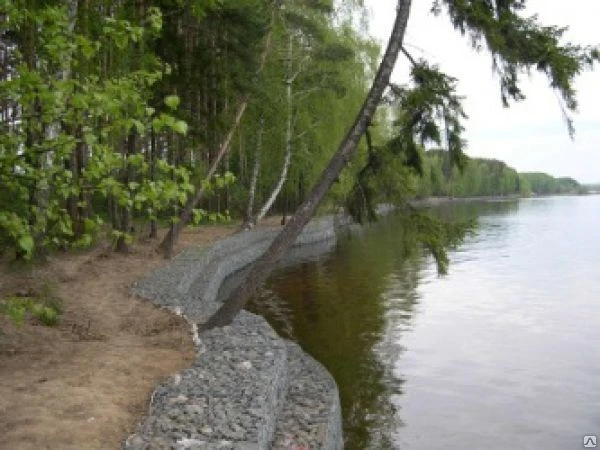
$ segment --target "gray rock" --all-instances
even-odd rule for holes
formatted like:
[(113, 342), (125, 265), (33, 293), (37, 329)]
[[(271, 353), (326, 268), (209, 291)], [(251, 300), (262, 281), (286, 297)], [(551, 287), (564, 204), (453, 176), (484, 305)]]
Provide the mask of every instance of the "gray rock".
[[(176, 256), (169, 264), (154, 271), (138, 282), (133, 288), (133, 293), (156, 304), (179, 312), (195, 323), (203, 323), (219, 308), (218, 294), (222, 284), (226, 278), (248, 266), (263, 254), (280, 230), (256, 230), (238, 233), (206, 247), (198, 247), (189, 249)], [(291, 264), (294, 260), (303, 259), (301, 248), (320, 243), (320, 252), (328, 251), (335, 243), (336, 235), (336, 223), (344, 223), (344, 219), (335, 219), (332, 215), (311, 221), (297, 239), (294, 249), (286, 259), (286, 264)]]
[(278, 417), (275, 435), (272, 448), (281, 449), (288, 448), (292, 445), (302, 445), (310, 449), (343, 449), (343, 442), (341, 420), (341, 409), (337, 385), (326, 369), (318, 362), (308, 355), (296, 344), (288, 341), (289, 386), (282, 410)]
[[(287, 347), (263, 318), (243, 311), (236, 318), (229, 330), (215, 329), (202, 334), (201, 339), (206, 351), (199, 355), (193, 366), (157, 388), (153, 396), (149, 416), (141, 425), (135, 436), (131, 437), (125, 445), (127, 449), (145, 448), (139, 443), (147, 443), (148, 448), (159, 447), (165, 440), (172, 446), (190, 445), (190, 448), (216, 448), (224, 442), (241, 443), (248, 449), (249, 444), (261, 449), (269, 447), (274, 432), (276, 419), (281, 407), (288, 381)], [(208, 447), (198, 447), (198, 441)]]
[[(323, 366), (305, 353), (298, 345), (279, 338), (264, 319), (242, 310), (230, 326), (207, 331), (196, 337), (198, 356), (193, 366), (180, 372), (158, 387), (153, 393), (148, 417), (140, 424), (136, 433), (128, 438), (122, 447), (127, 450), (178, 449), (224, 449), (247, 450), (283, 449), (293, 445), (304, 445), (311, 449), (337, 450), (343, 448), (339, 394), (334, 380)], [(134, 286), (133, 293), (154, 303), (181, 313), (192, 323), (204, 322), (217, 310), (224, 292), (233, 288), (245, 269), (265, 251), (279, 230), (255, 230), (234, 235), (207, 247), (192, 248), (175, 257), (168, 265), (153, 272)], [(285, 265), (316, 257), (330, 250), (335, 244), (336, 230), (353, 224), (347, 217), (329, 217), (311, 221), (298, 238), (293, 249), (284, 261)]]

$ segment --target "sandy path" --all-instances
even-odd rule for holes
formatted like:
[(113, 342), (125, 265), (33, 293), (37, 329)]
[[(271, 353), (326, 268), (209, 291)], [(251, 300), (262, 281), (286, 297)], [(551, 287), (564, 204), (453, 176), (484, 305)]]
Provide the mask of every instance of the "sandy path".
[[(26, 449), (117, 449), (147, 410), (150, 394), (157, 383), (189, 364), (193, 358), (193, 347), (185, 320), (129, 295), (129, 286), (146, 272), (165, 263), (154, 251), (155, 241), (136, 244), (129, 255), (121, 256), (100, 248), (76, 254), (58, 254), (44, 266), (13, 268), (3, 267), (0, 273), (0, 297), (31, 288), (39, 289), (48, 284), (64, 302), (64, 312), (57, 327), (51, 328), (38, 325), (31, 321), (18, 328), (0, 315), (0, 448), (9, 450)], [(237, 231), (234, 226), (215, 226), (186, 231), (182, 236), (178, 250), (190, 245), (207, 243)]]

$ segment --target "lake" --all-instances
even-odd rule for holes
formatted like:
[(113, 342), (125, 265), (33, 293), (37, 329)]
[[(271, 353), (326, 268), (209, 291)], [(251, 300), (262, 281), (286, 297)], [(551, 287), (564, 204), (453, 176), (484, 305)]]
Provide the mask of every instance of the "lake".
[(409, 251), (402, 216), (392, 216), (340, 240), (333, 250), (322, 256), (275, 272), (250, 309), (265, 316), (281, 334), (299, 342), (304, 349), (327, 367), (338, 383), (343, 407), (346, 448), (351, 449), (539, 449), (582, 449), (584, 435), (597, 435), (600, 445), (600, 196), (540, 198), (488, 203), (455, 203), (443, 206), (435, 213), (456, 219), (477, 217), (479, 226), (460, 247), (450, 252), (451, 263), (448, 275), (439, 277), (432, 257), (420, 251)]

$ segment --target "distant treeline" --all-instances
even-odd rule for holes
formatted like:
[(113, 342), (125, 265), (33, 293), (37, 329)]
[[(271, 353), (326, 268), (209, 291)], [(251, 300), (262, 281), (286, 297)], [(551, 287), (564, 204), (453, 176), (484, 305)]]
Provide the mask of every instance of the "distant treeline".
[(501, 196), (518, 195), (522, 196), (537, 195), (572, 194), (583, 194), (587, 189), (572, 178), (556, 178), (544, 173), (519, 173), (514, 169), (503, 162), (495, 159), (475, 158), (470, 158), (462, 171), (451, 166), (447, 152), (440, 150), (430, 150), (425, 153), (422, 177), (415, 180), (417, 186), (416, 193), (417, 197), (443, 196), (464, 197), (487, 196)]
[(544, 173), (532, 172), (530, 173), (520, 173), (519, 175), (523, 183), (528, 185), (528, 190), (524, 192), (536, 195), (567, 194), (585, 194), (587, 189), (571, 177), (564, 177), (556, 178)]

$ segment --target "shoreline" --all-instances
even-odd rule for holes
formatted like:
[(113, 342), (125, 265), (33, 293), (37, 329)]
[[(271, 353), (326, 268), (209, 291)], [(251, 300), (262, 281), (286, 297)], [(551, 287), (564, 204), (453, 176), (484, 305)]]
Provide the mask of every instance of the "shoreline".
[[(208, 246), (187, 249), (164, 266), (148, 274), (131, 288), (134, 294), (160, 307), (169, 309), (183, 316), (191, 326), (197, 353), (192, 366), (174, 375), (154, 390), (147, 417), (142, 420), (135, 433), (127, 438), (122, 447), (128, 450), (171, 447), (178, 448), (268, 448), (273, 445), (286, 448), (292, 445), (329, 450), (341, 450), (343, 446), (341, 410), (337, 385), (325, 368), (293, 343), (278, 336), (264, 318), (242, 311), (230, 326), (197, 334), (196, 323), (205, 321), (218, 308), (220, 291), (224, 285), (257, 259), (277, 235), (278, 229), (264, 229), (234, 234)], [(331, 249), (335, 243), (339, 230), (348, 228), (352, 222), (345, 216), (327, 216), (311, 220), (297, 239), (286, 265)], [(385, 214), (387, 208), (379, 210)]]
[(414, 207), (433, 207), (447, 204), (458, 203), (494, 202), (505, 202), (518, 200), (528, 198), (535, 198), (533, 197), (526, 197), (515, 195), (513, 196), (488, 196), (466, 197), (429, 197), (409, 200), (408, 203)]
[(526, 199), (536, 199), (558, 197), (574, 197), (594, 195), (599, 195), (600, 193), (588, 192), (586, 193), (571, 193), (542, 195), (531, 195), (527, 196), (519, 195), (497, 196), (484, 196), (462, 197), (451, 197), (447, 196), (439, 197), (430, 197), (410, 199), (408, 202), (411, 206), (418, 207), (432, 207), (446, 204), (459, 203), (492, 202), (505, 202)]

